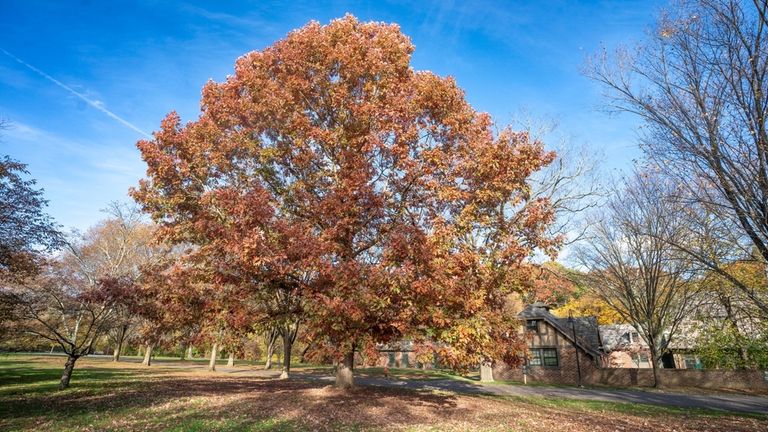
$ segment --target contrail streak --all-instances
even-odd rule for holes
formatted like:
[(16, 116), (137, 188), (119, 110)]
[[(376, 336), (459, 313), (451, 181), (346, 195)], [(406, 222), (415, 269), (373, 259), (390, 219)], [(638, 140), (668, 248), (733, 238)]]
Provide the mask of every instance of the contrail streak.
[(104, 107), (103, 103), (97, 100), (90, 99), (81, 93), (54, 78), (41, 70), (22, 60), (4, 49), (0, 48), (2, 52), (19, 63), (72, 94), (85, 102), (89, 105), (98, 110), (127, 127), (139, 133), (148, 138), (151, 138), (151, 135)]

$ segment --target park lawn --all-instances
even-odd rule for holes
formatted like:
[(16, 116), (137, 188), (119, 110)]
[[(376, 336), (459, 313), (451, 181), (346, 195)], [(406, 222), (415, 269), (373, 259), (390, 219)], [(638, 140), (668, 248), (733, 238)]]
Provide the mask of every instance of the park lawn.
[(608, 403), (548, 398), (499, 397), (361, 387), (344, 393), (315, 380), (302, 379), (300, 370), (296, 379), (285, 381), (259, 377), (237, 377), (227, 374), (185, 370), (162, 364), (148, 368), (132, 363), (115, 364), (102, 360), (81, 359), (76, 367), (70, 390), (60, 391), (56, 389), (64, 358), (0, 356), (0, 430), (7, 431), (208, 431), (393, 430), (416, 431), (579, 431), (763, 431), (768, 429), (768, 423), (764, 417), (735, 415), (697, 410), (686, 410), (635, 404)]

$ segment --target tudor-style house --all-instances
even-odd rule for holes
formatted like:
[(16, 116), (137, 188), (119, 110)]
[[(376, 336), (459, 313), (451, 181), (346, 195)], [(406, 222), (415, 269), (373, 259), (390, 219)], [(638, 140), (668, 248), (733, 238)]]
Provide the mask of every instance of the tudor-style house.
[(580, 384), (581, 379), (602, 366), (602, 357), (598, 324), (595, 317), (560, 318), (550, 313), (548, 304), (534, 303), (526, 307), (516, 316), (521, 323), (521, 331), (527, 340), (528, 356), (524, 366), (512, 369), (503, 363), (494, 367), (494, 378), (504, 380), (524, 380), (565, 384)]

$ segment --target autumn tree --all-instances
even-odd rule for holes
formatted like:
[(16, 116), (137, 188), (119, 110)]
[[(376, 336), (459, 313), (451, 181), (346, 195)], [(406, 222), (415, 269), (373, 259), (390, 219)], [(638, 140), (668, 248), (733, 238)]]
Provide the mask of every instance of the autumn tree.
[(614, 198), (610, 200), (602, 218), (594, 222), (587, 241), (579, 250), (579, 258), (586, 269), (585, 283), (626, 322), (632, 324), (650, 347), (655, 385), (659, 385), (657, 369), (670, 343), (677, 335), (684, 318), (692, 311), (697, 300), (694, 267), (689, 256), (669, 246), (669, 242), (686, 242), (687, 228), (681, 214), (684, 210), (670, 195), (677, 187), (672, 183), (646, 173), (638, 173), (625, 182)]
[(93, 284), (83, 278), (79, 269), (64, 261), (50, 261), (39, 274), (11, 286), (9, 292), (14, 298), (15, 304), (13, 330), (18, 334), (30, 334), (58, 345), (68, 357), (61, 378), (59, 388), (68, 388), (76, 360), (93, 352), (94, 345), (113, 325), (115, 307), (132, 288), (130, 279), (116, 278), (102, 279)]
[(154, 350), (158, 347), (171, 345), (174, 341), (174, 335), (179, 335), (186, 343), (197, 339), (202, 332), (203, 312), (205, 308), (206, 287), (196, 282), (193, 275), (197, 273), (190, 269), (191, 264), (183, 259), (185, 250), (167, 250), (156, 260), (142, 266), (139, 280), (135, 285), (135, 299), (132, 312), (137, 319), (136, 326), (136, 339), (143, 345), (144, 351), (143, 365), (150, 367)]
[[(700, 286), (702, 302), (697, 312), (698, 329), (696, 341), (696, 349), (705, 367), (730, 368), (744, 369), (749, 368), (762, 369), (768, 362), (768, 343), (766, 322), (760, 311), (743, 292), (716, 272), (706, 271), (701, 279)], [(762, 295), (768, 295), (768, 279), (765, 265), (761, 265), (753, 261), (731, 263), (726, 266), (727, 271), (747, 286), (762, 287)]]
[(554, 216), (547, 198), (530, 199), (528, 177), (555, 158), (527, 134), (504, 129), (498, 135), (489, 116), (472, 110), (454, 80), (411, 69), (412, 43), (393, 25), (360, 22), (348, 15), (325, 26), (312, 22), (262, 51), (254, 51), (238, 58), (234, 74), (222, 83), (209, 82), (203, 90), (202, 112), (198, 120), (183, 125), (175, 112), (168, 115), (153, 139), (137, 144), (148, 166), (147, 177), (132, 194), (161, 226), (161, 235), (170, 241), (195, 243), (215, 274), (260, 294), (286, 293), (306, 325), (317, 354), (337, 361), (337, 387), (351, 387), (355, 352), (375, 350), (376, 345), (407, 337), (431, 338), (439, 346), (451, 346), (444, 354), (458, 365), (486, 363), (519, 350), (502, 308), (506, 292), (526, 288), (532, 268), (526, 262), (538, 248), (553, 255), (558, 240), (547, 236), (546, 229)]
[(41, 251), (54, 249), (61, 244), (62, 238), (57, 226), (45, 211), (47, 203), (43, 196), (43, 191), (35, 188), (35, 180), (26, 178), (29, 174), (24, 164), (4, 156), (0, 161), (0, 280), (19, 279), (34, 274)]
[[(768, 3), (764, 1), (716, 0), (679, 1), (663, 14), (650, 38), (635, 50), (621, 50), (613, 55), (604, 54), (595, 59), (587, 74), (605, 86), (611, 107), (637, 115), (644, 121), (643, 147), (648, 158), (659, 170), (674, 178), (686, 191), (681, 196), (690, 204), (703, 206), (723, 224), (727, 224), (741, 253), (737, 260), (754, 259), (753, 249), (760, 263), (768, 262), (768, 132), (766, 128), (766, 106), (768, 102)], [(702, 265), (719, 274), (740, 290), (768, 317), (768, 304), (764, 298), (754, 295), (755, 287), (747, 286), (730, 272), (728, 265), (734, 260), (693, 245), (670, 245), (685, 252)]]
[(17, 330), (43, 338), (59, 345), (68, 356), (64, 374), (61, 381), (61, 388), (67, 388), (76, 360), (92, 351), (94, 343), (113, 329), (121, 334), (120, 344), (123, 340), (134, 299), (139, 266), (153, 256), (147, 224), (140, 224), (136, 211), (130, 217), (121, 206), (114, 205), (112, 218), (101, 222), (81, 235), (74, 235), (65, 241), (66, 248), (58, 253), (55, 258), (47, 260), (43, 274), (18, 280), (11, 285), (9, 297), (16, 303), (14, 314)]

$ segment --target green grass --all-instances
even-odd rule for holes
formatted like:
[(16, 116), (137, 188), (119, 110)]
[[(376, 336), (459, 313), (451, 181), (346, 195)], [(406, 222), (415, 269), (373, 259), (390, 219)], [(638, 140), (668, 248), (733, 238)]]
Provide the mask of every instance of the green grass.
[[(218, 418), (206, 404), (206, 397), (176, 396), (159, 400), (170, 402), (173, 406), (168, 409), (157, 410), (154, 402), (130, 395), (141, 393), (147, 382), (161, 379), (164, 374), (177, 372), (172, 368), (165, 366), (162, 358), (150, 369), (140, 369), (134, 363), (132, 368), (120, 369), (115, 367), (106, 359), (86, 362), (81, 359), (76, 365), (69, 388), (64, 390), (58, 389), (65, 359), (63, 356), (35, 356), (7, 354), (0, 356), (0, 431), (31, 430), (61, 431), (84, 430), (126, 430), (201, 431), (300, 431), (306, 429), (297, 422), (272, 418), (261, 418), (257, 415), (235, 415)], [(355, 430), (341, 424), (339, 430)], [(109, 367), (98, 367), (102, 360)], [(121, 425), (127, 419), (131, 419), (127, 425)], [(107, 403), (101, 399), (111, 399)]]
[(485, 397), (522, 403), (526, 403), (548, 408), (563, 409), (585, 412), (609, 412), (621, 415), (627, 415), (647, 417), (666, 416), (673, 416), (738, 417), (751, 418), (761, 420), (768, 420), (768, 416), (756, 413), (736, 412), (699, 408), (684, 408), (638, 403), (631, 403), (576, 399), (552, 397), (526, 396), (500, 396), (490, 395)]
[[(264, 412), (258, 406), (268, 406), (271, 398), (282, 398), (289, 409), (306, 401), (304, 409), (314, 410), (314, 414), (332, 412), (333, 407), (325, 408), (334, 399), (305, 400), (301, 393), (274, 387), (279, 381), (252, 377), (248, 379), (234, 377), (227, 374), (213, 375), (185, 372), (159, 362), (152, 368), (145, 369), (135, 364), (116, 366), (106, 359), (79, 361), (75, 369), (70, 388), (62, 391), (57, 389), (64, 362), (64, 357), (0, 355), (0, 430), (4, 431), (141, 430), (164, 431), (298, 431), (308, 429), (303, 421), (305, 413), (286, 417), (278, 411)], [(766, 416), (699, 409), (686, 409), (640, 404), (620, 403), (559, 398), (475, 395), (462, 398), (489, 398), (534, 412), (543, 408), (590, 417), (598, 414), (612, 418), (627, 416), (647, 418), (707, 418), (736, 417), (767, 421)], [(399, 379), (471, 379), (438, 370), (420, 370), (392, 368), (389, 375)], [(328, 424), (332, 430), (353, 431), (367, 428), (365, 423), (341, 422), (329, 417)], [(380, 376), (384, 371), (380, 368), (365, 368), (357, 371), (359, 375)], [(432, 397), (451, 403), (460, 395), (432, 393)], [(414, 425), (412, 430), (431, 430), (431, 422)], [(312, 385), (299, 380), (293, 382), (297, 389)], [(419, 404), (426, 400), (414, 393), (409, 398)], [(367, 407), (377, 406), (378, 401), (372, 398)], [(322, 367), (315, 372), (329, 370)]]

